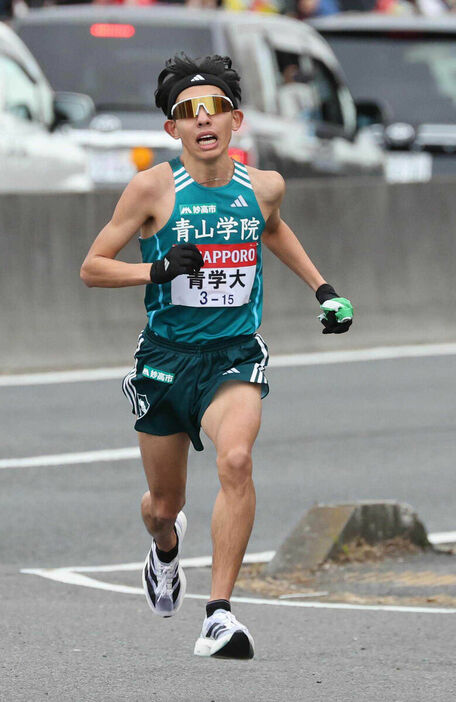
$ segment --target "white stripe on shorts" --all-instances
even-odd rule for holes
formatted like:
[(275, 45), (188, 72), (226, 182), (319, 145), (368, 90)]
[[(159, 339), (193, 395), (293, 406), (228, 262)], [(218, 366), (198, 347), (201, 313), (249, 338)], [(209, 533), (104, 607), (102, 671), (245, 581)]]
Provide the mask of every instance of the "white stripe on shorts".
[(136, 403), (135, 390), (131, 383), (131, 378), (135, 376), (135, 372), (136, 371), (132, 370), (125, 376), (123, 380), (122, 387), (125, 396), (129, 399), (133, 409), (136, 413), (137, 406)]
[(263, 355), (262, 362), (255, 364), (250, 380), (250, 382), (267, 383), (267, 381), (264, 375), (264, 371), (268, 361), (269, 356), (268, 353), (267, 348), (263, 339), (259, 333), (255, 333), (254, 337), (257, 341), (259, 345)]
[(256, 383), (256, 379), (258, 372), (258, 363), (255, 363), (254, 366), (250, 379), (250, 382), (254, 383), (255, 381)]
[[(129, 399), (132, 405), (134, 411), (137, 416), (139, 413), (137, 398), (137, 394), (136, 389), (131, 381), (133, 377), (135, 377), (137, 373), (137, 368), (138, 360), (139, 359), (135, 358), (135, 364), (133, 368), (124, 378), (122, 384), (122, 388), (125, 394)], [(135, 357), (139, 351), (144, 340), (143, 332), (141, 332), (138, 337), (137, 346), (135, 352)]]

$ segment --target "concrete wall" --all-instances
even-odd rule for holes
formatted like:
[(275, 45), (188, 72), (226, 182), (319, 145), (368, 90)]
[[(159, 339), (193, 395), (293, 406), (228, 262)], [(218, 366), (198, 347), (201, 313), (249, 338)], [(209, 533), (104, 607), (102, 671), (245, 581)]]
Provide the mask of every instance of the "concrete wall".
[[(317, 317), (319, 309), (312, 291), (267, 251), (265, 255), (265, 313), (261, 330), (273, 353), (313, 350), (328, 350), (378, 345), (456, 340), (456, 287), (453, 282), (456, 256), (456, 180), (442, 179), (429, 184), (389, 185), (368, 180), (289, 181), (282, 216), (295, 232), (322, 273), (340, 294), (352, 299), (357, 319), (349, 333), (341, 336), (323, 336)], [(137, 335), (146, 322), (142, 288), (104, 289), (86, 288), (79, 278), (79, 267), (94, 237), (109, 219), (119, 195), (115, 193), (32, 195), (0, 195), (0, 289), (1, 311), (0, 334), (0, 372), (123, 364), (130, 364)], [(119, 257), (128, 261), (140, 260), (136, 237)]]

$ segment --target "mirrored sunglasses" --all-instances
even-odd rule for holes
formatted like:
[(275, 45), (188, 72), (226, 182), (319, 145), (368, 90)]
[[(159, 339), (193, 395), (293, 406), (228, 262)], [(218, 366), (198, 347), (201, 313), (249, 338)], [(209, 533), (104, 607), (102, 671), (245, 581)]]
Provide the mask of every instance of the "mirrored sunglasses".
[(197, 117), (201, 104), (208, 114), (212, 115), (231, 111), (234, 107), (232, 101), (227, 97), (219, 95), (209, 95), (185, 99), (178, 102), (172, 107), (171, 116), (174, 119), (193, 118)]

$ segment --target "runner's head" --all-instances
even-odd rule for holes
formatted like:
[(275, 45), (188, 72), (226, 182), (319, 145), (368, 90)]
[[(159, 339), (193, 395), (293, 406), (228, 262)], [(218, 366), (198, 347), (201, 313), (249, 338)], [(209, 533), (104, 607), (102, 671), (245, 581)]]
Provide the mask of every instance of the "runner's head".
[[(238, 130), (242, 123), (243, 113), (237, 108), (241, 98), (240, 78), (237, 72), (231, 68), (232, 63), (230, 58), (216, 55), (193, 59), (182, 53), (167, 60), (165, 69), (159, 75), (157, 88), (155, 92), (156, 104), (168, 118), (163, 128), (175, 139), (181, 139), (184, 147), (196, 156), (209, 159), (218, 156), (228, 148), (232, 132)], [(203, 142), (199, 139), (207, 132), (211, 133), (215, 140)]]

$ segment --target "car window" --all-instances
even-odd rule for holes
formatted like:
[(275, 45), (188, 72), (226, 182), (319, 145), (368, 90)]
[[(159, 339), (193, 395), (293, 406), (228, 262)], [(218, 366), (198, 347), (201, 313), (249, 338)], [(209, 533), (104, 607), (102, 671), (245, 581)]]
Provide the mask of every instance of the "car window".
[(277, 70), (276, 75), (278, 86), (280, 112), (285, 116), (320, 123), (324, 122), (343, 126), (343, 117), (339, 97), (338, 87), (334, 78), (326, 66), (321, 62), (306, 54), (301, 54), (274, 49)]
[(324, 32), (325, 36), (340, 62), (347, 78), (349, 88), (355, 99), (374, 100), (384, 105), (394, 121), (443, 123), (454, 122), (456, 115), (456, 49), (453, 37), (432, 35), (415, 32), (412, 38), (408, 33), (393, 32), (362, 34), (355, 33), (335, 34)]
[(343, 126), (343, 117), (339, 98), (338, 87), (333, 75), (323, 63), (316, 59), (312, 59), (315, 89), (318, 95), (318, 121), (335, 125)]
[(318, 118), (318, 98), (313, 79), (311, 62), (309, 57), (296, 53), (273, 49), (276, 62), (276, 80), (278, 87), (278, 101), (280, 113), (285, 117), (307, 121), (311, 121)]
[(34, 24), (18, 24), (18, 33), (34, 55), (54, 89), (78, 92), (90, 95), (98, 108), (156, 110), (154, 95), (158, 76), (165, 66), (165, 61), (173, 55), (176, 47), (190, 55), (202, 55), (214, 53), (210, 28), (205, 27), (147, 24), (85, 24), (53, 23), (48, 25)]
[(40, 97), (38, 87), (31, 79), (17, 62), (8, 56), (0, 54), (0, 94), (2, 95), (1, 104), (3, 104), (3, 109), (23, 119), (32, 120), (40, 120)]

